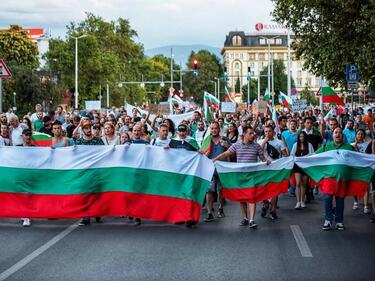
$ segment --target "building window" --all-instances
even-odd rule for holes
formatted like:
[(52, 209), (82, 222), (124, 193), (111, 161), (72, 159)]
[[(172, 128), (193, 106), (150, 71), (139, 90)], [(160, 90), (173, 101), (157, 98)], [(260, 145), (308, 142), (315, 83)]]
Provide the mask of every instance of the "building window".
[(258, 55), (258, 60), (265, 60), (265, 54), (261, 53), (259, 54)]
[(302, 85), (302, 80), (303, 79), (299, 78), (297, 80), (297, 86), (301, 87)]
[(240, 69), (240, 63), (236, 62), (234, 65), (234, 67), (236, 70)]
[(278, 53), (277, 55), (278, 59), (283, 60), (285, 60), (285, 53)]
[(300, 78), (302, 77), (302, 71), (300, 70), (298, 71), (297, 72), (297, 77)]
[(233, 46), (241, 46), (242, 44), (242, 38), (239, 36), (237, 35), (232, 38), (232, 42)]
[(275, 39), (268, 39), (268, 44), (273, 45), (275, 44)]
[(249, 53), (249, 60), (255, 60), (255, 53)]
[(240, 57), (240, 59), (243, 59), (243, 54), (241, 52)]
[(277, 45), (281, 45), (282, 43), (282, 39), (281, 38), (277, 38), (276, 41), (276, 42)]
[(262, 38), (259, 39), (259, 44), (262, 45), (266, 45), (266, 40)]
[(240, 75), (240, 71), (235, 71), (235, 77), (239, 77)]
[(232, 53), (230, 57), (231, 57), (232, 60), (234, 58), (234, 54)]

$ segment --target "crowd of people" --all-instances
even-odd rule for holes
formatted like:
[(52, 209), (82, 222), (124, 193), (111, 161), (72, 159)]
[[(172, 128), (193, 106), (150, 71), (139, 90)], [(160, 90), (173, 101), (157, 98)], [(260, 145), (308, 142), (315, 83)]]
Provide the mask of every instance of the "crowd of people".
[[(265, 114), (255, 115), (248, 111), (243, 111), (232, 113), (222, 113), (218, 110), (212, 110), (210, 123), (206, 120), (200, 110), (192, 108), (193, 113), (191, 119), (175, 124), (171, 119), (158, 114), (152, 117), (148, 114), (140, 114), (136, 108), (130, 113), (124, 107), (103, 111), (65, 111), (60, 105), (53, 112), (43, 112), (41, 105), (37, 104), (34, 113), (29, 113), (21, 119), (15, 114), (10, 112), (0, 114), (0, 146), (33, 146), (32, 133), (37, 132), (51, 135), (53, 148), (75, 145), (131, 145), (135, 144), (160, 146), (165, 148), (184, 149), (191, 151), (198, 151), (214, 161), (218, 160), (245, 163), (254, 163), (260, 160), (268, 164), (277, 159), (289, 156), (301, 157), (336, 149), (352, 150), (361, 153), (375, 154), (375, 115), (373, 106), (365, 111), (362, 107), (352, 110), (346, 107), (335, 107), (333, 116), (327, 119), (322, 116), (332, 108), (326, 108), (326, 112), (321, 112), (319, 108), (314, 108), (300, 112), (292, 112), (288, 110), (279, 111), (277, 119)], [(295, 179), (290, 182), (289, 194), (296, 197), (295, 210), (303, 210), (307, 205), (319, 192), (318, 188), (312, 184), (307, 174), (296, 165), (293, 170)], [(224, 206), (225, 199), (221, 194), (221, 185), (216, 171), (206, 195), (207, 216), (203, 221), (208, 222), (225, 217)], [(343, 218), (344, 206), (344, 199), (323, 193), (324, 210), (323, 230), (333, 229), (333, 221), (337, 229), (344, 230)], [(371, 215), (369, 220), (375, 223), (375, 186), (374, 177), (364, 198), (353, 198), (353, 210), (358, 210), (363, 203), (363, 214)], [(256, 228), (255, 216), (256, 212), (256, 204), (240, 203), (241, 216), (240, 225)], [(261, 202), (261, 216), (266, 217), (268, 212), (271, 219), (278, 219), (277, 208), (278, 196)], [(201, 144), (208, 134), (211, 138), (210, 150), (201, 150)], [(31, 221), (27, 218), (22, 218), (22, 226), (31, 226)], [(90, 218), (82, 218), (81, 225), (90, 224)], [(218, 212), (214, 213), (214, 203), (217, 198), (218, 204)], [(137, 218), (133, 221), (137, 225), (141, 224), (141, 220)], [(373, 209), (368, 206), (371, 200)], [(97, 222), (102, 218), (96, 218)]]

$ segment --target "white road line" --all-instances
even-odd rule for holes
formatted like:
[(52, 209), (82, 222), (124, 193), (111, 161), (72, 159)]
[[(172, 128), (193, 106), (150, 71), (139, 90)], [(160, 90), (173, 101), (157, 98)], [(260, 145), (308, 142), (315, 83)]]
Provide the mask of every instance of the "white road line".
[(26, 265), (36, 258), (62, 239), (73, 231), (78, 227), (78, 223), (76, 221), (75, 223), (66, 228), (66, 229), (54, 237), (46, 243), (24, 258), (6, 270), (0, 274), (0, 281), (6, 280), (9, 277), (21, 269)]
[(302, 232), (300, 227), (297, 225), (291, 225), (290, 227), (297, 244), (298, 247), (303, 258), (304, 257), (313, 257), (312, 253)]

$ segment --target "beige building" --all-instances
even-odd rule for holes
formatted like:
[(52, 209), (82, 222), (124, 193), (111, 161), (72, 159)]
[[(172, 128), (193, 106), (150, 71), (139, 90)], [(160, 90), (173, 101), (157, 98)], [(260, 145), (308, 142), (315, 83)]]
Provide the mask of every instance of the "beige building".
[[(287, 35), (283, 34), (258, 33), (246, 34), (240, 31), (232, 31), (227, 35), (222, 52), (224, 64), (227, 70), (228, 78), (228, 86), (233, 89), (238, 76), (242, 85), (247, 84), (248, 67), (250, 67), (252, 79), (258, 79), (260, 73), (263, 68), (267, 67), (269, 62), (272, 58), (284, 61), (286, 71), (287, 70), (288, 52)], [(293, 60), (293, 50), (291, 50), (291, 75), (294, 80), (297, 91), (303, 90), (306, 86), (310, 87), (312, 91), (318, 91), (320, 84), (320, 79), (307, 71), (303, 70), (303, 61)], [(296, 36), (291, 35), (291, 43)], [(267, 77), (261, 77), (260, 79), (267, 79)]]

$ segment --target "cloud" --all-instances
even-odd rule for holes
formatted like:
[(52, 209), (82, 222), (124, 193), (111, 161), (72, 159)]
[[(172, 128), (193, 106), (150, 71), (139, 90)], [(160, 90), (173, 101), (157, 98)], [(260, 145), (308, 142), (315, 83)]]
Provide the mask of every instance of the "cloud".
[(272, 9), (271, 0), (189, 0), (105, 0), (66, 0), (62, 1), (44, 0), (2, 0), (0, 15), (0, 26), (6, 27), (12, 24), (18, 24), (27, 27), (37, 27), (52, 28), (52, 34), (64, 37), (65, 27), (72, 21), (77, 22), (85, 19), (85, 12), (89, 12), (102, 17), (106, 20), (114, 20), (120, 17), (129, 19), (132, 27), (138, 32), (140, 41), (148, 48), (172, 44), (191, 44), (196, 43), (212, 45), (221, 47), (225, 39), (225, 35), (232, 30), (242, 30), (246, 32), (253, 31), (256, 22), (271, 22), (270, 13)]

